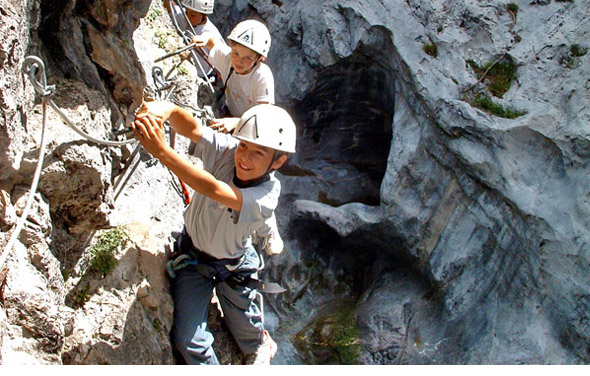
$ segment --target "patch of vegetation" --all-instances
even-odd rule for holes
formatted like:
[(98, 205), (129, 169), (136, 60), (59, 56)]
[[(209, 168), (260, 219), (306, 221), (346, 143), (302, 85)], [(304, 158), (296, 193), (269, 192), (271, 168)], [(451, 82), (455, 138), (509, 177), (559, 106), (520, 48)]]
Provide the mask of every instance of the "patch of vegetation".
[(567, 68), (573, 68), (576, 62), (576, 58), (578, 58), (587, 54), (588, 50), (587, 48), (582, 46), (578, 44), (572, 44), (567, 52), (563, 53), (560, 59), (560, 64)]
[(435, 58), (438, 56), (437, 46), (433, 43), (432, 42), (428, 42), (423, 45), (422, 48), (425, 53)]
[(361, 355), (360, 334), (356, 319), (354, 307), (342, 307), (315, 320), (311, 326), (302, 330), (295, 336), (296, 340), (295, 345), (301, 353), (306, 353), (307, 360), (311, 360), (310, 364), (329, 364), (350, 365), (359, 364), (359, 360)]
[(122, 225), (118, 227), (100, 235), (96, 243), (91, 247), (90, 252), (92, 256), (88, 270), (88, 272), (94, 272), (103, 277), (112, 272), (112, 270), (117, 266), (117, 260), (115, 256), (117, 249), (124, 247), (129, 240), (129, 237), (126, 230)]
[(187, 76), (189, 74), (188, 69), (182, 66), (179, 66), (177, 67), (178, 75), (183, 76)]
[(162, 14), (162, 9), (160, 8), (153, 8), (150, 12), (147, 17), (150, 21), (153, 21)]
[(152, 325), (154, 329), (155, 330), (160, 333), (164, 330), (163, 329), (164, 326), (161, 321), (157, 318), (156, 318), (152, 321)]
[(580, 57), (586, 55), (587, 51), (588, 53), (588, 48), (582, 46), (578, 44), (573, 44), (570, 48), (570, 52), (572, 56), (576, 57)]
[(481, 94), (477, 94), (473, 100), (471, 104), (475, 107), (479, 108), (495, 116), (512, 119), (522, 116), (526, 114), (526, 112), (521, 111), (505, 107), (501, 105), (494, 102), (489, 96)]
[(83, 307), (90, 299), (90, 295), (89, 293), (90, 287), (88, 284), (87, 286), (79, 290), (73, 295), (72, 300), (72, 304), (75, 309)]
[(166, 30), (158, 29), (155, 33), (156, 43), (158, 47), (165, 50), (168, 43), (168, 37), (172, 35), (170, 30)]
[(480, 67), (476, 62), (471, 59), (467, 60), (467, 64), (472, 67), (479, 80), (483, 80), (484, 83), (489, 91), (495, 96), (501, 98), (509, 89), (512, 83), (512, 81), (516, 79), (516, 67), (511, 58), (487, 63), (483, 66)]
[(357, 324), (355, 315), (353, 309), (342, 311), (337, 320), (338, 324), (333, 344), (339, 355), (341, 365), (350, 365), (359, 364), (359, 358), (361, 353), (360, 340), (360, 332)]
[(517, 4), (515, 3), (511, 3), (507, 4), (507, 10), (515, 14), (515, 17), (519, 9)]

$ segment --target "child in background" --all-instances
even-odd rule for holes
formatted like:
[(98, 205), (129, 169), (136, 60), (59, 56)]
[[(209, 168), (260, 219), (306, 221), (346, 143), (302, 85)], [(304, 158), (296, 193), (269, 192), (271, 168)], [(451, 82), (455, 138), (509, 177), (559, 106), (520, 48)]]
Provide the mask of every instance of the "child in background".
[(274, 79), (271, 70), (264, 62), (268, 54), (271, 43), (271, 36), (266, 26), (258, 20), (247, 20), (237, 24), (228, 37), (229, 45), (222, 43), (212, 34), (204, 33), (193, 38), (192, 42), (200, 46), (208, 48), (210, 52), (208, 60), (220, 73), (224, 82), (224, 90), (227, 113), (211, 122), (211, 127), (225, 133), (232, 132), (235, 128), (242, 114), (250, 108), (258, 104), (274, 104)]
[[(186, 42), (188, 42), (196, 35), (206, 34), (214, 38), (220, 43), (225, 44), (222, 36), (215, 25), (209, 20), (208, 16), (212, 14), (214, 9), (214, 0), (181, 0), (180, 5), (171, 0), (164, 0), (163, 4), (169, 13), (176, 28)], [(202, 68), (204, 68), (204, 73), (201, 69), (197, 69), (199, 77), (204, 79), (212, 74), (212, 70), (207, 63), (198, 53), (197, 57)], [(208, 54), (209, 52), (206, 48), (204, 53)]]

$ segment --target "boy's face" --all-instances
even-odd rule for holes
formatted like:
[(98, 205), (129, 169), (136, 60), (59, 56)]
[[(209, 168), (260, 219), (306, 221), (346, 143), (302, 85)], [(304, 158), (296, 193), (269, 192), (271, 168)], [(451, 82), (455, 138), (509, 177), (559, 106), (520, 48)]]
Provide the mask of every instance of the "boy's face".
[(192, 26), (198, 26), (205, 22), (207, 20), (207, 16), (204, 14), (188, 9), (186, 9), (186, 15)]
[(252, 69), (259, 58), (258, 54), (250, 49), (240, 44), (236, 43), (232, 43), (232, 48), (230, 56), (231, 58), (231, 62), (235, 72), (239, 74), (246, 74)]
[(268, 171), (269, 167), (274, 170), (279, 169), (288, 158), (284, 155), (283, 155), (273, 162), (275, 151), (272, 149), (241, 140), (235, 151), (235, 156), (236, 174), (239, 179), (243, 181), (250, 181), (261, 177)]

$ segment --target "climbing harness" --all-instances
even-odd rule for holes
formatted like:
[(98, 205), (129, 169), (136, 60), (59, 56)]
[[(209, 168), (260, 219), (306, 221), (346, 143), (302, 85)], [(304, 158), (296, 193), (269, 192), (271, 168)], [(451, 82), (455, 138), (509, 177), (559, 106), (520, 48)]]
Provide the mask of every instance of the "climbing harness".
[(190, 265), (198, 265), (198, 260), (192, 260), (188, 254), (181, 254), (174, 258), (169, 260), (166, 265), (167, 267), (167, 272), (170, 278), (176, 278), (176, 270), (182, 269)]
[[(214, 279), (219, 283), (224, 281), (233, 286), (242, 286), (266, 293), (281, 293), (287, 291), (277, 283), (262, 281), (251, 276), (254, 271), (246, 271), (234, 272), (232, 269), (238, 268), (243, 261), (245, 255), (240, 258), (234, 259), (216, 259), (201, 251), (194, 246), (190, 237), (186, 232), (185, 228), (174, 244), (174, 251), (170, 256), (169, 260), (166, 265), (167, 272), (170, 278), (175, 278), (177, 271), (189, 266), (206, 265), (214, 269), (215, 271)], [(261, 271), (264, 267), (263, 259), (257, 251), (261, 263), (259, 267), (256, 271)]]

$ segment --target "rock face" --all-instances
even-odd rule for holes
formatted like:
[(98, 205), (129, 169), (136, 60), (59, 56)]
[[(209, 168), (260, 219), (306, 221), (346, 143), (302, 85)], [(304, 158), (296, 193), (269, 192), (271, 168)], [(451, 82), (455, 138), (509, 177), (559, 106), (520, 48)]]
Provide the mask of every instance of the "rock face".
[[(150, 1), (97, 3), (66, 2), (30, 2), (27, 8), (17, 8), (9, 2), (0, 2), (3, 17), (2, 74), (3, 132), (8, 137), (2, 138), (0, 216), (2, 255), (0, 270), (0, 363), (8, 364), (176, 364), (169, 337), (173, 309), (165, 267), (166, 253), (170, 246), (172, 232), (182, 229), (183, 203), (175, 180), (168, 171), (134, 145), (107, 146), (90, 141), (68, 127), (65, 120), (49, 105), (44, 109), (38, 94), (36, 100), (29, 76), (21, 73), (25, 52), (43, 57), (48, 83), (56, 86), (49, 98), (70, 122), (95, 139), (114, 141), (113, 130), (120, 129), (130, 107), (141, 99), (154, 58), (167, 52), (158, 45), (174, 51), (180, 42), (175, 36), (160, 3), (155, 3), (146, 18)], [(216, 349), (225, 364), (241, 363), (241, 357), (216, 308), (212, 303), (211, 312), (212, 329), (217, 335)], [(37, 165), (43, 132), (45, 149), (38, 188), (25, 225), (12, 248), (3, 250), (15, 232), (29, 195), (30, 182)], [(173, 98), (196, 107), (201, 93), (190, 67), (174, 78), (179, 85)], [(112, 256), (97, 262), (102, 236), (109, 237), (115, 226), (122, 226), (129, 240), (108, 249)], [(166, 72), (178, 61), (178, 57), (161, 63)], [(188, 142), (182, 139), (175, 142), (179, 151), (187, 150)], [(32, 28), (30, 46), (20, 31)], [(97, 265), (112, 265), (112, 271), (102, 273)], [(140, 62), (134, 50), (144, 57)]]
[[(520, 1), (508, 4), (494, 1), (298, 1), (218, 0), (212, 18), (225, 36), (238, 21), (253, 16), (266, 21), (273, 37), (268, 63), (275, 74), (278, 103), (289, 109), (299, 124), (298, 153), (282, 171), (283, 193), (278, 220), (288, 251), (268, 261), (265, 277), (280, 282), (289, 292), (266, 298), (266, 323), (280, 347), (274, 363), (451, 364), (585, 364), (590, 362), (590, 280), (588, 176), (590, 102), (589, 7), (586, 1)], [(98, 147), (69, 132), (55, 114), (50, 113), (46, 159), (30, 218), (0, 273), (0, 363), (5, 364), (53, 363), (165, 364), (174, 362), (168, 337), (172, 307), (162, 266), (170, 232), (180, 228), (182, 205), (168, 172), (146, 156), (120, 196), (115, 188), (133, 148)], [(169, 34), (160, 30), (141, 40), (137, 27), (161, 18), (162, 6), (148, 2), (33, 1), (22, 4), (0, 0), (0, 100), (3, 115), (0, 119), (0, 244), (5, 245), (24, 207), (40, 144), (41, 107), (19, 69), (24, 55), (35, 52), (45, 58), (51, 83), (57, 83), (56, 102), (88, 132), (106, 138), (141, 97), (154, 56), (165, 51), (148, 49)], [(128, 226), (132, 242), (117, 251), (118, 266), (106, 277), (86, 275), (97, 230), (121, 224)], [(237, 363), (230, 340), (216, 344), (224, 363)], [(501, 89), (492, 86), (498, 67), (510, 78)], [(497, 108), (482, 110), (481, 98), (489, 98)], [(509, 118), (498, 109), (520, 111), (520, 116)]]
[[(282, 226), (292, 239), (293, 252), (313, 260), (319, 251), (330, 269), (356, 278), (346, 294), (333, 294), (333, 301), (354, 301), (362, 348), (358, 361), (367, 363), (585, 363), (590, 361), (588, 327), (588, 164), (586, 160), (588, 143), (589, 55), (585, 53), (589, 31), (587, 4), (580, 2), (447, 2), (398, 1), (390, 3), (341, 1), (268, 4), (259, 0), (247, 2), (264, 17), (281, 44), (268, 58), (278, 77), (281, 101), (292, 105), (300, 121), (300, 149), (287, 178), (286, 213), (293, 209), (291, 221)], [(506, 92), (495, 94), (488, 87), (492, 78), (478, 76), (476, 68), (513, 62), (516, 77)], [(475, 107), (475, 94), (488, 94), (496, 104), (526, 113), (512, 120), (487, 113)], [(295, 257), (277, 262), (286, 277), (300, 260)], [(380, 174), (382, 144), (391, 141), (382, 180)], [(380, 185), (379, 203), (366, 185), (370, 181)], [(281, 297), (283, 303), (300, 304), (302, 295)], [(368, 178), (353, 174), (351, 166), (370, 173)], [(383, 120), (392, 115), (390, 138)], [(308, 306), (301, 304), (300, 318), (309, 316)], [(353, 189), (370, 194), (369, 201)], [(342, 66), (357, 67), (345, 73)], [(363, 78), (368, 71), (375, 81)]]

